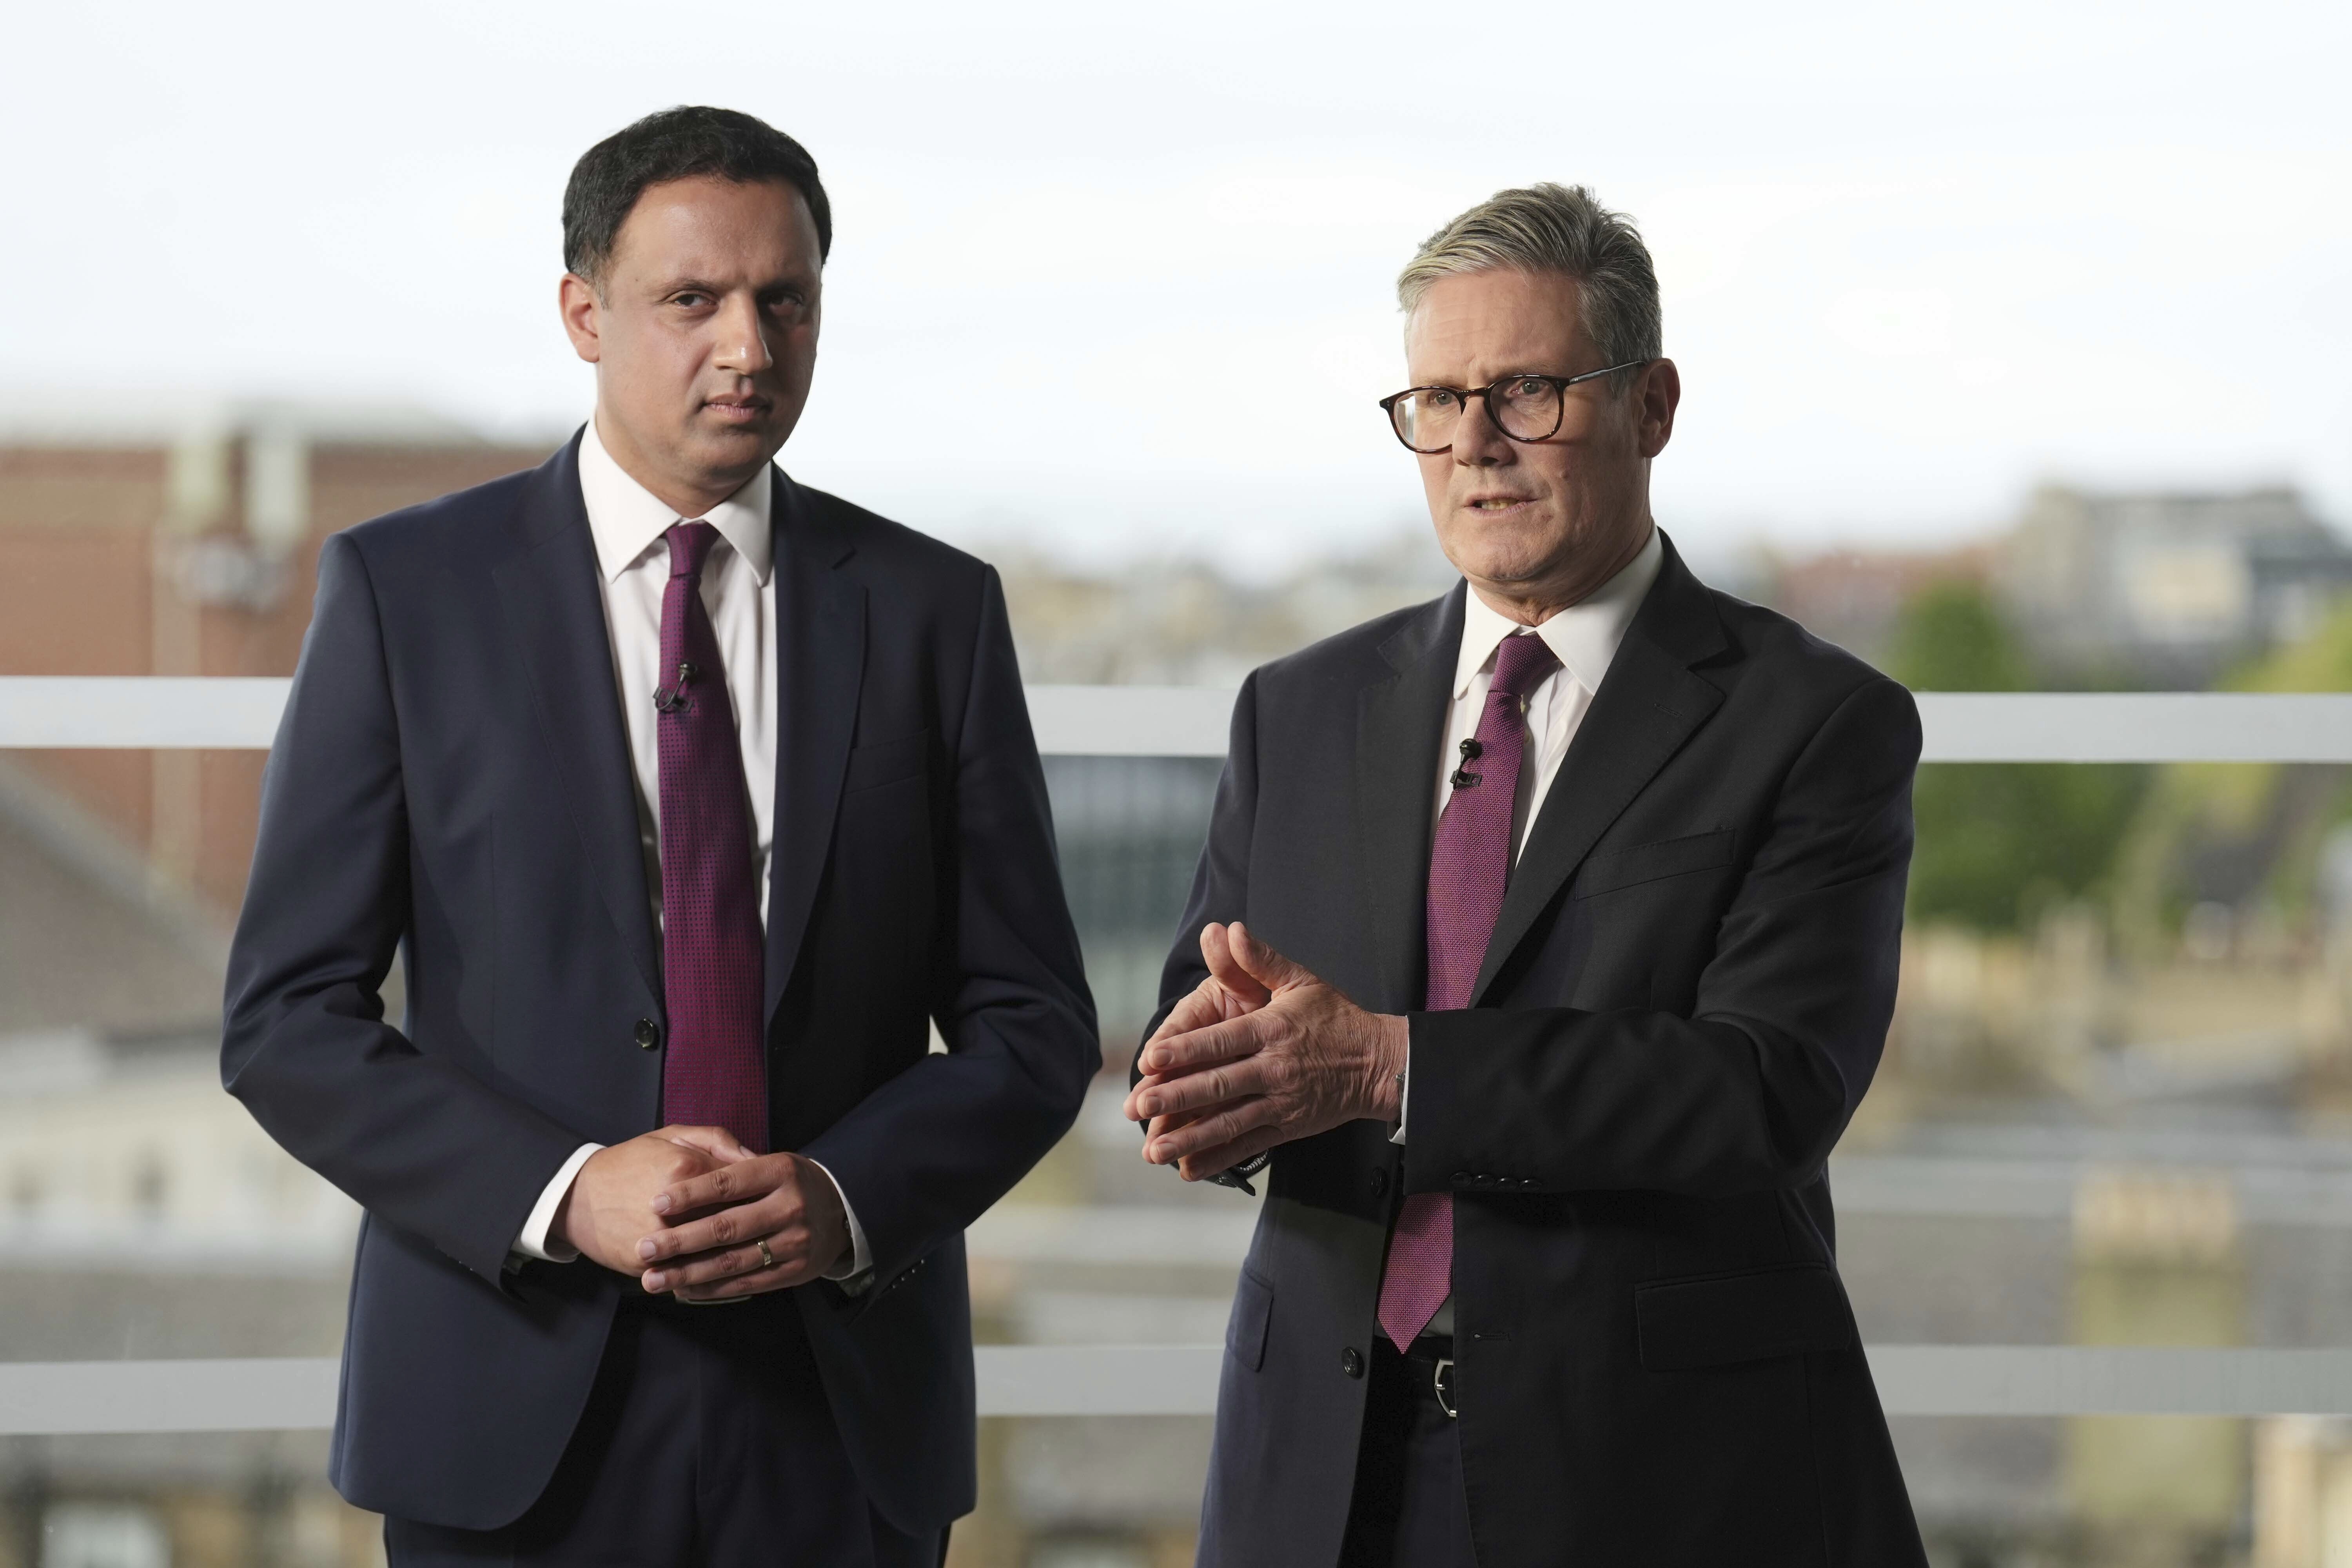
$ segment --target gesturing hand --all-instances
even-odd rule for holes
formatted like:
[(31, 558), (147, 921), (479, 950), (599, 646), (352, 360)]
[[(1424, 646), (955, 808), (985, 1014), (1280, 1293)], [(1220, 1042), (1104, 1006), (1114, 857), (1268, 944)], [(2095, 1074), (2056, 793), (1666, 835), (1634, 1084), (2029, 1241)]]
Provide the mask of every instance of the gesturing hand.
[(687, 1300), (718, 1300), (797, 1286), (820, 1277), (838, 1264), (850, 1247), (846, 1218), (838, 1191), (822, 1169), (798, 1154), (782, 1152), (753, 1157), (677, 1183), (653, 1199), (654, 1213), (677, 1221), (636, 1241), (633, 1250), (647, 1292), (669, 1291)]
[(593, 1262), (624, 1274), (639, 1272), (637, 1243), (648, 1229), (665, 1223), (651, 1205), (656, 1194), (677, 1184), (751, 1156), (751, 1152), (722, 1127), (669, 1126), (597, 1151), (583, 1163), (555, 1213), (549, 1230)]
[(1213, 922), (1203, 926), (1199, 942), (1209, 973), (1192, 993), (1181, 999), (1146, 1043), (1143, 1053), (1145, 1070), (1150, 1073), (1150, 1049), (1160, 1041), (1243, 1016), (1265, 1005), (1272, 993), (1233, 957), (1228, 932), (1244, 931), (1237, 921), (1231, 927)]
[(1201, 939), (1211, 978), (1184, 1000), (1143, 1050), (1139, 1064), (1146, 1075), (1129, 1094), (1125, 1110), (1131, 1120), (1150, 1120), (1143, 1157), (1154, 1163), (1176, 1163), (1184, 1180), (1200, 1180), (1275, 1146), (1360, 1118), (1395, 1120), (1399, 1097), (1394, 1077), (1405, 1065), (1408, 1028), (1404, 1017), (1367, 1013), (1300, 965), (1255, 940), (1241, 923), (1205, 926)]

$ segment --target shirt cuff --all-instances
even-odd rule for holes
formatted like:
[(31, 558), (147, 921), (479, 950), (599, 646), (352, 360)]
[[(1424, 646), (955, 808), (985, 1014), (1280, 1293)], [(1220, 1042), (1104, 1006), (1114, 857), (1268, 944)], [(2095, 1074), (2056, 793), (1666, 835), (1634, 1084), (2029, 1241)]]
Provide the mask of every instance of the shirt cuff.
[(531, 1259), (562, 1263), (576, 1260), (580, 1255), (578, 1249), (549, 1235), (556, 1214), (585, 1161), (605, 1146), (590, 1142), (575, 1150), (543, 1190), (510, 1249), (510, 1261)]
[(1398, 1121), (1389, 1142), (1401, 1146), (1406, 1142), (1406, 1123), (1409, 1111), (1410, 1063), (1410, 1047), (1408, 1047), (1408, 1060), (1406, 1068), (1398, 1074), (1400, 1096)]
[(866, 1237), (855, 1211), (833, 1173), (820, 1163), (811, 1159), (807, 1162), (824, 1173), (832, 1184), (841, 1202), (851, 1243), (851, 1253), (847, 1262), (824, 1273), (821, 1278), (837, 1282), (855, 1279), (868, 1273), (872, 1267), (872, 1258)]

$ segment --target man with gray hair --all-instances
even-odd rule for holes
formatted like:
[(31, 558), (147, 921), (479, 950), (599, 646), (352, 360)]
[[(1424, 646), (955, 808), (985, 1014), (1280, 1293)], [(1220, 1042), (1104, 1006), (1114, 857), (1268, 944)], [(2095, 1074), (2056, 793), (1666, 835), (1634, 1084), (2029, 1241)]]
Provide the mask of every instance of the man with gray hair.
[(1696, 1568), (1924, 1564), (1916, 1525), (1837, 1271), (1825, 1160), (1871, 1080), (1892, 1014), (1920, 729), (1904, 689), (1781, 617), (1705, 587), (1652, 521), (1648, 469), (1669, 439), (1679, 396), (1648, 253), (1633, 226), (1577, 187), (1504, 191), (1433, 236), (1399, 279), (1411, 384), (1381, 405), (1418, 466), (1441, 546), (1466, 580), (1440, 600), (1376, 620), (1256, 670), (1241, 689), (1212, 828), (1127, 1109), (1147, 1126), (1144, 1157), (1193, 1180), (1271, 1183), (1230, 1321), (1199, 1559), (1205, 1564)]

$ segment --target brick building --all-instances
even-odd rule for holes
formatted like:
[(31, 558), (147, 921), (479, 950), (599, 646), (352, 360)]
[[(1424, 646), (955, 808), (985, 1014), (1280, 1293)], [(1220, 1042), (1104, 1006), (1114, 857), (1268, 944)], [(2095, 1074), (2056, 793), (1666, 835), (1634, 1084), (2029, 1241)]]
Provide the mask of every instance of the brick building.
[[(18, 675), (283, 675), (291, 673), (309, 616), (318, 544), (326, 535), (374, 515), (536, 464), (552, 443), (495, 444), (457, 425), (408, 409), (256, 405), (138, 414), (110, 427), (53, 413), (0, 418), (0, 673)], [(189, 902), (197, 917), (220, 921), (236, 909), (250, 852), (261, 753), (93, 752), (24, 752), (13, 760), (17, 807), (86, 819), (148, 866), (163, 897)]]

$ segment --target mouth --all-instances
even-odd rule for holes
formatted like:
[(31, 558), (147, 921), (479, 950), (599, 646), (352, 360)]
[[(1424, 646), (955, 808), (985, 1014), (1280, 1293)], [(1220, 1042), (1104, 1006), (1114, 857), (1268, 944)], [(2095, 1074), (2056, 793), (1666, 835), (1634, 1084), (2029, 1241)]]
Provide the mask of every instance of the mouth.
[(768, 399), (757, 397), (726, 397), (705, 400), (704, 409), (723, 422), (733, 425), (754, 425), (764, 417), (772, 406)]
[(1462, 504), (1463, 509), (1483, 516), (1495, 516), (1509, 512), (1533, 504), (1534, 498), (1517, 495), (1497, 494), (1487, 494), (1470, 497)]

